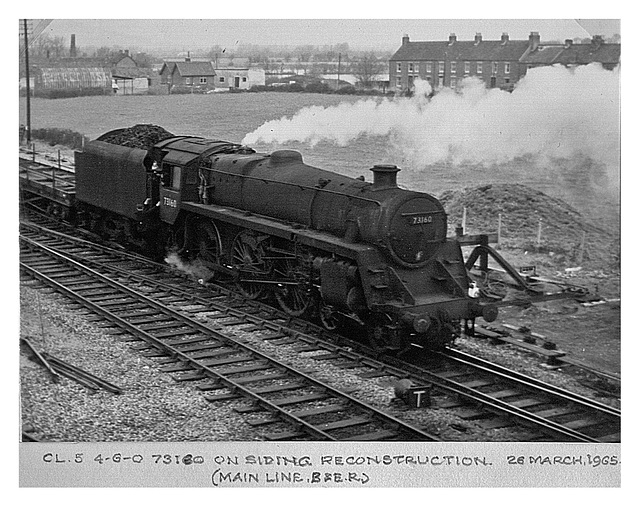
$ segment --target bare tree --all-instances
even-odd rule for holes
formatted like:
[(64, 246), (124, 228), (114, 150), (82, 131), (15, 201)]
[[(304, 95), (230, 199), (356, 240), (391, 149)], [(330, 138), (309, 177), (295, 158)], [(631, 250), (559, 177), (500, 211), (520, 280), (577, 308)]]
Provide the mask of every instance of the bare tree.
[(362, 55), (362, 56), (359, 60), (352, 62), (351, 68), (353, 74), (360, 85), (364, 87), (371, 87), (376, 77), (383, 73), (385, 66), (385, 62), (379, 59), (374, 52), (369, 52)]
[(47, 58), (59, 58), (67, 55), (68, 49), (66, 45), (64, 37), (52, 37), (47, 34), (43, 34), (37, 38), (30, 51), (34, 57)]

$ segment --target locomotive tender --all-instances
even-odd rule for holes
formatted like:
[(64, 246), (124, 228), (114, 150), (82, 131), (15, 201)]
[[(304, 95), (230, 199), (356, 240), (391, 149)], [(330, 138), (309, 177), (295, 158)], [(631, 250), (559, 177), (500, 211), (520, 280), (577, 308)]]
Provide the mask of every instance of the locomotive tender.
[(286, 312), (294, 316), (318, 316), (325, 327), (332, 330), (349, 320), (365, 325), (373, 345), (383, 350), (404, 350), (411, 345), (440, 347), (454, 340), (463, 320), (470, 322), (481, 315), (486, 321), (496, 320), (497, 308), (469, 295), (471, 283), (458, 241), (447, 238), (447, 217), (441, 203), (431, 195), (398, 188), (396, 165), (374, 165), (372, 184), (307, 165), (298, 151), (280, 150), (267, 155), (238, 144), (189, 136), (172, 136), (154, 144), (149, 150), (102, 141), (106, 134), (75, 152), (76, 202), (75, 219), (108, 237), (127, 240), (163, 256), (171, 248), (185, 259), (199, 262), (213, 276), (221, 273), (231, 276), (245, 295), (254, 299), (272, 295)]

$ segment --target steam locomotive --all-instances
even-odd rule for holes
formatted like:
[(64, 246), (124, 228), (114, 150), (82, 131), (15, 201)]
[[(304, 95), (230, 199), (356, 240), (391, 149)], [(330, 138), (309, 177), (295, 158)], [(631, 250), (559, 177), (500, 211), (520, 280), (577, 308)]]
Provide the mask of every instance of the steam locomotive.
[(412, 346), (441, 347), (455, 340), (462, 321), (472, 322), (480, 316), (491, 323), (497, 316), (497, 306), (469, 295), (471, 282), (458, 240), (447, 238), (447, 217), (441, 203), (431, 195), (399, 188), (396, 181), (399, 168), (389, 164), (372, 166), (373, 182), (355, 179), (305, 164), (298, 151), (280, 150), (267, 155), (238, 144), (190, 136), (170, 136), (145, 149), (119, 145), (104, 141), (113, 131), (85, 144), (82, 150), (75, 153), (75, 199), (70, 213), (75, 221), (107, 237), (126, 241), (161, 257), (172, 249), (185, 260), (199, 263), (211, 277), (227, 275), (244, 295), (253, 299), (272, 297), (283, 310), (295, 317), (316, 317), (330, 331), (351, 321), (367, 329), (371, 344), (384, 351), (400, 351)]

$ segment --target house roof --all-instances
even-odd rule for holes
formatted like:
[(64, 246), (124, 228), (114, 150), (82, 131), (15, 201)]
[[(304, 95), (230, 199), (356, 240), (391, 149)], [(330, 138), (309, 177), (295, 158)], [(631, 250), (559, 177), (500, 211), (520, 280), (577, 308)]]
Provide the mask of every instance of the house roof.
[(151, 77), (157, 75), (153, 70), (149, 68), (129, 67), (116, 67), (111, 69), (112, 77), (125, 78), (132, 78)]
[(529, 40), (487, 41), (483, 40), (479, 42), (471, 41), (456, 41), (452, 43), (445, 41), (429, 41), (407, 42), (402, 45), (391, 58), (392, 61), (409, 61), (413, 60), (420, 61), (456, 60), (477, 61), (493, 60), (504, 61), (515, 61), (520, 59), (529, 47)]
[(597, 62), (610, 65), (615, 65), (620, 62), (621, 44), (615, 44), (606, 43), (598, 44), (590, 43), (588, 44), (573, 44), (569, 45), (557, 44), (542, 44), (534, 51), (527, 51), (522, 58), (520, 62), (531, 65), (542, 65), (561, 64), (565, 65), (580, 64), (587, 64)]
[(208, 62), (175, 62), (175, 69), (180, 75), (184, 77), (203, 76), (211, 76), (215, 75), (215, 71), (211, 62), (207, 61)]

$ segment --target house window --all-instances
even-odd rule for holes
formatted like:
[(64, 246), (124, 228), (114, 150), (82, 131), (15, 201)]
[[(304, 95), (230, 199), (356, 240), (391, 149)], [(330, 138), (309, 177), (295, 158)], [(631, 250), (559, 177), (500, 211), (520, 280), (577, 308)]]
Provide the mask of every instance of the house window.
[(206, 84), (207, 82), (207, 77), (200, 77), (199, 81), (201, 85), (202, 84)]
[(482, 62), (478, 62), (476, 66), (476, 73), (478, 74), (482, 74)]
[(185, 84), (187, 85), (191, 85), (192, 83), (192, 78), (188, 77), (186, 78), (185, 79)]
[(413, 89), (414, 87), (414, 76), (408, 76), (408, 87), (409, 89)]
[(444, 74), (445, 65), (444, 61), (440, 61), (439, 63), (438, 61), (438, 69), (440, 75)]
[(247, 82), (247, 77), (243, 77), (242, 80), (242, 82)]
[(225, 77), (221, 76), (219, 79), (220, 84), (221, 83), (224, 83), (225, 81)]
[(498, 62), (493, 62), (492, 65), (492, 74), (497, 74), (498, 70)]
[(505, 75), (510, 73), (510, 63), (505, 63), (504, 68)]
[(402, 70), (402, 64), (403, 63), (399, 62), (397, 64), (397, 72), (401, 72)]
[(419, 63), (415, 63), (414, 66), (414, 71), (415, 73), (419, 73)]
[(413, 73), (414, 71), (414, 64), (415, 63), (412, 62), (408, 63), (408, 71), (409, 73)]
[(470, 62), (465, 62), (464, 65), (464, 71), (465, 75), (469, 74), (470, 72), (471, 65)]
[(457, 62), (451, 62), (450, 65), (450, 73), (452, 74), (456, 74), (457, 72)]
[(432, 73), (432, 63), (430, 62), (426, 62), (426, 73)]
[(450, 80), (450, 87), (452, 88), (456, 88), (457, 84), (457, 78), (453, 77)]
[(401, 77), (397, 77), (396, 80), (396, 86), (397, 88), (401, 88), (402, 86), (402, 81)]

